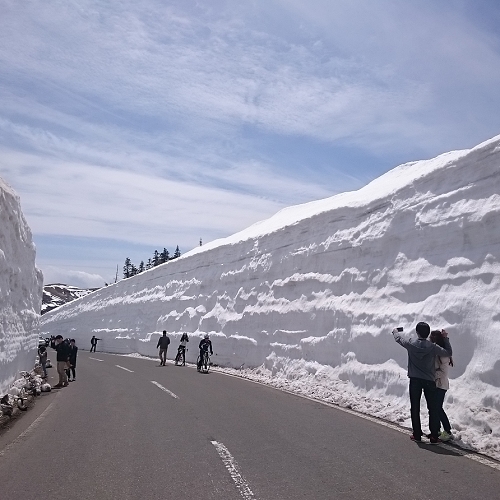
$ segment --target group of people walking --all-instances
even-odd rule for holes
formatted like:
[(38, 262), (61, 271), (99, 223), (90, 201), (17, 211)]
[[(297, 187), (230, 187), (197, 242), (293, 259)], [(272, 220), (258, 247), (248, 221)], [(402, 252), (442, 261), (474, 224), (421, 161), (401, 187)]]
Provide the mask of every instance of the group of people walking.
[[(408, 369), (412, 430), (411, 440), (419, 442), (424, 434), (421, 427), (420, 412), (420, 400), (423, 392), (427, 405), (429, 417), (429, 426), (430, 434), (425, 434), (431, 444), (435, 444), (452, 439), (451, 426), (443, 406), (444, 399), (449, 386), (448, 372), (450, 367), (453, 366), (452, 349), (447, 333), (444, 329), (431, 331), (429, 324), (420, 321), (416, 326), (417, 339), (405, 339), (401, 334), (403, 328), (395, 328), (392, 332), (396, 342), (406, 349), (408, 353)], [(444, 428), (440, 433), (441, 423)]]
[[(200, 341), (199, 346), (200, 353), (197, 365), (198, 372), (200, 371), (203, 360), (206, 353), (210, 352), (210, 355), (213, 355), (213, 350), (212, 343), (207, 332)], [(160, 366), (165, 366), (167, 357), (168, 346), (170, 345), (170, 339), (167, 335), (165, 329), (162, 336), (159, 339), (156, 348), (159, 349)], [(180, 342), (175, 360), (177, 365), (179, 364), (182, 357), (182, 365), (185, 366), (185, 359), (187, 347), (187, 342), (189, 342), (188, 334), (184, 332), (181, 337)]]

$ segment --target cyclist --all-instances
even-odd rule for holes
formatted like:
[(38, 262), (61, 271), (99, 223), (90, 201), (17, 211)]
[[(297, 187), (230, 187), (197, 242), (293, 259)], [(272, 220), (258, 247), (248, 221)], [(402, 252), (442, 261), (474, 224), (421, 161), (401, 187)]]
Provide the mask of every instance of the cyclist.
[(176, 364), (180, 362), (180, 359), (182, 355), (182, 365), (185, 366), (185, 355), (186, 351), (187, 343), (189, 340), (188, 334), (184, 332), (181, 337), (180, 342), (180, 344), (178, 348), (178, 352), (176, 358)]
[(206, 352), (207, 353), (209, 349), (210, 351), (210, 355), (213, 355), (213, 352), (211, 340), (209, 339), (209, 335), (207, 332), (204, 336), (204, 338), (200, 341), (199, 346), (200, 352), (197, 370), (200, 371), (202, 366), (204, 357)]

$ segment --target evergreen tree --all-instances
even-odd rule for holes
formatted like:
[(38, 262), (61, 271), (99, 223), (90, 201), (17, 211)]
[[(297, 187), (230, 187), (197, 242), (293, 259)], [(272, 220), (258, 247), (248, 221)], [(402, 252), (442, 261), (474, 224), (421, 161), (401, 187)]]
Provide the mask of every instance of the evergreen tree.
[(131, 264), (131, 276), (134, 276), (138, 274), (138, 270), (136, 266), (133, 264)]
[(132, 270), (132, 264), (130, 258), (127, 257), (125, 260), (125, 264), (123, 268), (123, 274), (124, 278), (128, 278), (133, 275), (131, 274)]
[(144, 272), (145, 268), (144, 261), (141, 261), (138, 268), (138, 273), (140, 273)]
[(153, 267), (155, 267), (159, 265), (160, 261), (160, 256), (157, 250), (154, 251), (153, 262)]
[(152, 268), (153, 266), (154, 268), (151, 258), (149, 258), (147, 263), (146, 264), (146, 270), (148, 270)]
[(169, 253), (167, 249), (165, 247), (160, 255), (160, 263), (164, 263), (168, 261), (169, 259)]
[(175, 259), (181, 256), (181, 254), (178, 244), (176, 248), (176, 249), (172, 258), (173, 259)]

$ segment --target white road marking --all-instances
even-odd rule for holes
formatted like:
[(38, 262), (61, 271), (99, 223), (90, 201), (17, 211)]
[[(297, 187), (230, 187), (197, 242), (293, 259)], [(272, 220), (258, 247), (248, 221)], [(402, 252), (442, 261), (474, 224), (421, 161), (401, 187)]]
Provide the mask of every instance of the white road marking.
[(55, 405), (54, 404), (58, 397), (60, 393), (57, 393), (53, 400), (49, 405), (30, 426), (8, 445), (4, 449), (0, 451), (0, 457), (2, 457), (12, 448), (17, 445), (30, 435), (34, 431), (53, 409)]
[(104, 360), (96, 358), (90, 357), (88, 358), (94, 360), (101, 362), (105, 361)]
[(175, 394), (157, 382), (155, 381), (151, 381), (151, 382), (163, 391), (167, 393), (171, 396), (176, 399), (179, 399), (179, 397)]
[(211, 441), (217, 451), (230, 475), (239, 491), (242, 498), (246, 500), (254, 499), (255, 497), (246, 480), (239, 471), (237, 462), (226, 447), (223, 444), (216, 441)]
[(128, 372), (133, 373), (135, 372), (127, 368), (123, 367), (119, 365), (114, 365), (117, 367)]
[(455, 453), (477, 462), (495, 469), (500, 471), (500, 463), (497, 463), (482, 455), (477, 454), (474, 452), (469, 452), (455, 446), (451, 446), (445, 443), (440, 443), (439, 446), (444, 448)]

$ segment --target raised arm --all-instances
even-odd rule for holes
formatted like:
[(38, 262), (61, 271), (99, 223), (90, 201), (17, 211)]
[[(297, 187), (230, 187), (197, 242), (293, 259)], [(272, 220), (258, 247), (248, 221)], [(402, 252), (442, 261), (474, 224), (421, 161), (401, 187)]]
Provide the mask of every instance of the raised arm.
[(435, 353), (437, 356), (444, 357), (450, 357), (451, 359), (452, 353), (452, 349), (448, 336), (448, 332), (442, 329), (442, 333), (444, 342), (444, 348), (436, 344), (434, 344)]
[(406, 348), (406, 346), (410, 343), (400, 335), (400, 332), (396, 329), (398, 328), (394, 328), (392, 331), (392, 333), (396, 342), (400, 344), (402, 346)]

